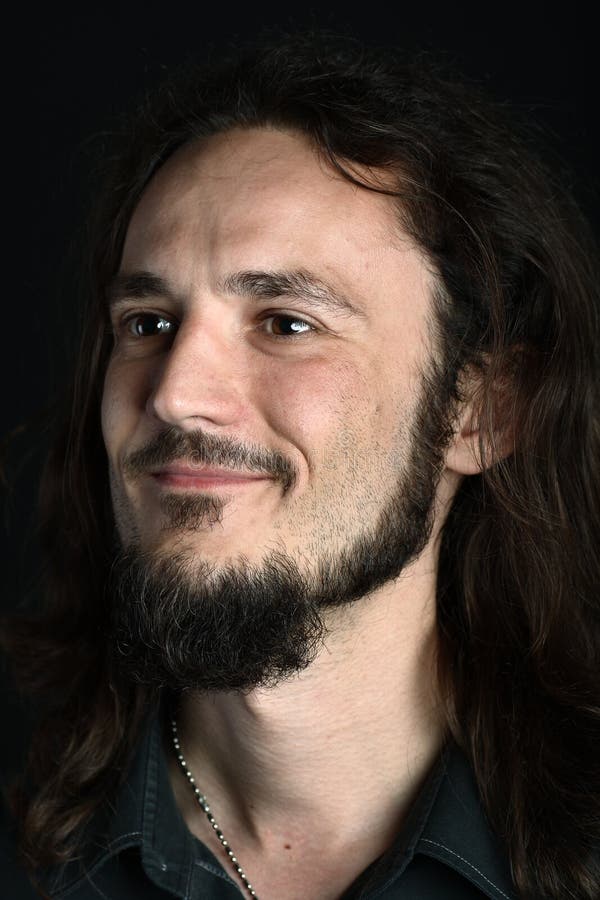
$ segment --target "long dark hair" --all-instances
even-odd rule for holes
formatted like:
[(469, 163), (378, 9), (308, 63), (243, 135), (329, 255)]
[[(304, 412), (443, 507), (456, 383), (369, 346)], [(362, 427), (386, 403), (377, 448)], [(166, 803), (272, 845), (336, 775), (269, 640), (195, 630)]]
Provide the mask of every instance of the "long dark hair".
[[(482, 474), (464, 478), (444, 528), (438, 582), (438, 685), (451, 734), (470, 759), (490, 823), (508, 852), (515, 884), (522, 898), (596, 898), (600, 891), (600, 772), (598, 666), (600, 655), (599, 603), (600, 313), (597, 247), (561, 176), (553, 174), (526, 127), (509, 118), (503, 106), (483, 97), (478, 88), (444, 73), (427, 58), (406, 60), (398, 52), (369, 50), (349, 39), (307, 35), (276, 39), (231, 59), (183, 70), (146, 101), (115, 154), (94, 221), (87, 310), (78, 366), (41, 486), (41, 530), (47, 555), (44, 613), (13, 621), (7, 638), (21, 685), (45, 699), (23, 786), (13, 791), (13, 806), (21, 824), (21, 850), (30, 869), (74, 855), (81, 828), (122, 777), (145, 716), (156, 700), (144, 686), (121, 683), (110, 667), (104, 639), (109, 602), (105, 588), (111, 560), (112, 515), (99, 411), (103, 377), (111, 344), (103, 289), (117, 269), (128, 220), (146, 184), (163, 162), (184, 142), (236, 127), (276, 126), (303, 132), (338, 172), (371, 190), (391, 190), (357, 175), (356, 163), (393, 176), (399, 216), (438, 274), (437, 329), (447, 363), (445, 377), (457, 400), (462, 371), (479, 372), (482, 446), (490, 464)], [(514, 450), (507, 458), (493, 455), (500, 417), (514, 435)]]

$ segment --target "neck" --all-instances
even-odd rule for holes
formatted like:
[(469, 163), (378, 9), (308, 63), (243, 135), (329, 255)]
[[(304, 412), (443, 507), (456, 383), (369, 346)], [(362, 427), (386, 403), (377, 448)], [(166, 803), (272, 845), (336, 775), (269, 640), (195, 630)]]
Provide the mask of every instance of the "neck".
[[(273, 688), (244, 693), (184, 694), (178, 714), (179, 734), (187, 762), (226, 835), (241, 857), (241, 846), (250, 854), (268, 853), (271, 845), (289, 847), (312, 842), (315, 848), (347, 846), (363, 839), (372, 844), (366, 852), (374, 858), (391, 843), (442, 746), (445, 735), (443, 717), (436, 702), (433, 681), (435, 650), (435, 602), (431, 581), (414, 575), (363, 599), (349, 611), (339, 612), (320, 654), (307, 670)], [(184, 783), (171, 747), (171, 778), (179, 804), (190, 829), (203, 839), (205, 826), (188, 784)]]

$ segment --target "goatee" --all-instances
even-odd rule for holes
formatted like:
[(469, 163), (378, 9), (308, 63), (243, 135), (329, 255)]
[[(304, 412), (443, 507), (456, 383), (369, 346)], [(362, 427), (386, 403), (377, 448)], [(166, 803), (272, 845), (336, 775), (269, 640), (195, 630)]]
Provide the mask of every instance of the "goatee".
[[(172, 553), (144, 551), (136, 541), (117, 550), (110, 576), (111, 627), (110, 642), (113, 668), (122, 677), (157, 688), (165, 687), (175, 691), (245, 691), (274, 684), (308, 667), (326, 639), (331, 609), (346, 607), (392, 580), (424, 549), (431, 534), (435, 494), (443, 467), (443, 451), (450, 436), (447, 393), (441, 389), (442, 377), (424, 380), (425, 391), (413, 424), (410, 445), (385, 503), (374, 520), (349, 539), (346, 549), (321, 553), (310, 568), (304, 560), (302, 570), (295, 559), (283, 550), (271, 552), (253, 566), (243, 557), (228, 564), (212, 565), (191, 551)], [(204, 494), (192, 499), (173, 494), (171, 516), (178, 514), (177, 503), (183, 503), (179, 523), (190, 529), (195, 516), (205, 522), (218, 520), (221, 508)]]

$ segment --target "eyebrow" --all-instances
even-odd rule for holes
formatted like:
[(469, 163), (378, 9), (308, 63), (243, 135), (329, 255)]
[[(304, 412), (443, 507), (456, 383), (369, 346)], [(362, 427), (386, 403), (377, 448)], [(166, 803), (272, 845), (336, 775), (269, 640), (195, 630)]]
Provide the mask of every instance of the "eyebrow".
[(118, 272), (105, 288), (105, 295), (109, 308), (127, 300), (142, 300), (151, 297), (164, 296), (175, 301), (176, 297), (165, 278), (146, 271), (138, 271), (129, 273)]
[[(241, 271), (226, 276), (217, 286), (220, 292), (264, 301), (287, 297), (304, 300), (313, 307), (334, 313), (342, 313), (365, 319), (367, 314), (342, 293), (317, 276), (303, 269), (279, 271)], [(147, 271), (138, 271), (129, 273), (118, 273), (106, 288), (106, 296), (109, 307), (130, 299), (137, 300), (161, 296), (178, 303), (180, 296), (164, 278)]]

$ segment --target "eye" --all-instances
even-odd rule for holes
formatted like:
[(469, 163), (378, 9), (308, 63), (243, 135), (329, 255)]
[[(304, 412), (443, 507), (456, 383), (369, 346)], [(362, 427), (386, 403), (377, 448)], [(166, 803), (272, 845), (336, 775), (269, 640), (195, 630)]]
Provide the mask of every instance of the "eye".
[(280, 338), (296, 337), (306, 333), (310, 333), (316, 331), (313, 325), (301, 318), (284, 314), (272, 314), (262, 320), (263, 324), (269, 336)]
[(151, 337), (164, 334), (170, 334), (174, 332), (176, 328), (175, 323), (164, 317), (154, 313), (137, 313), (126, 318), (123, 323), (128, 335), (136, 338), (147, 337)]

